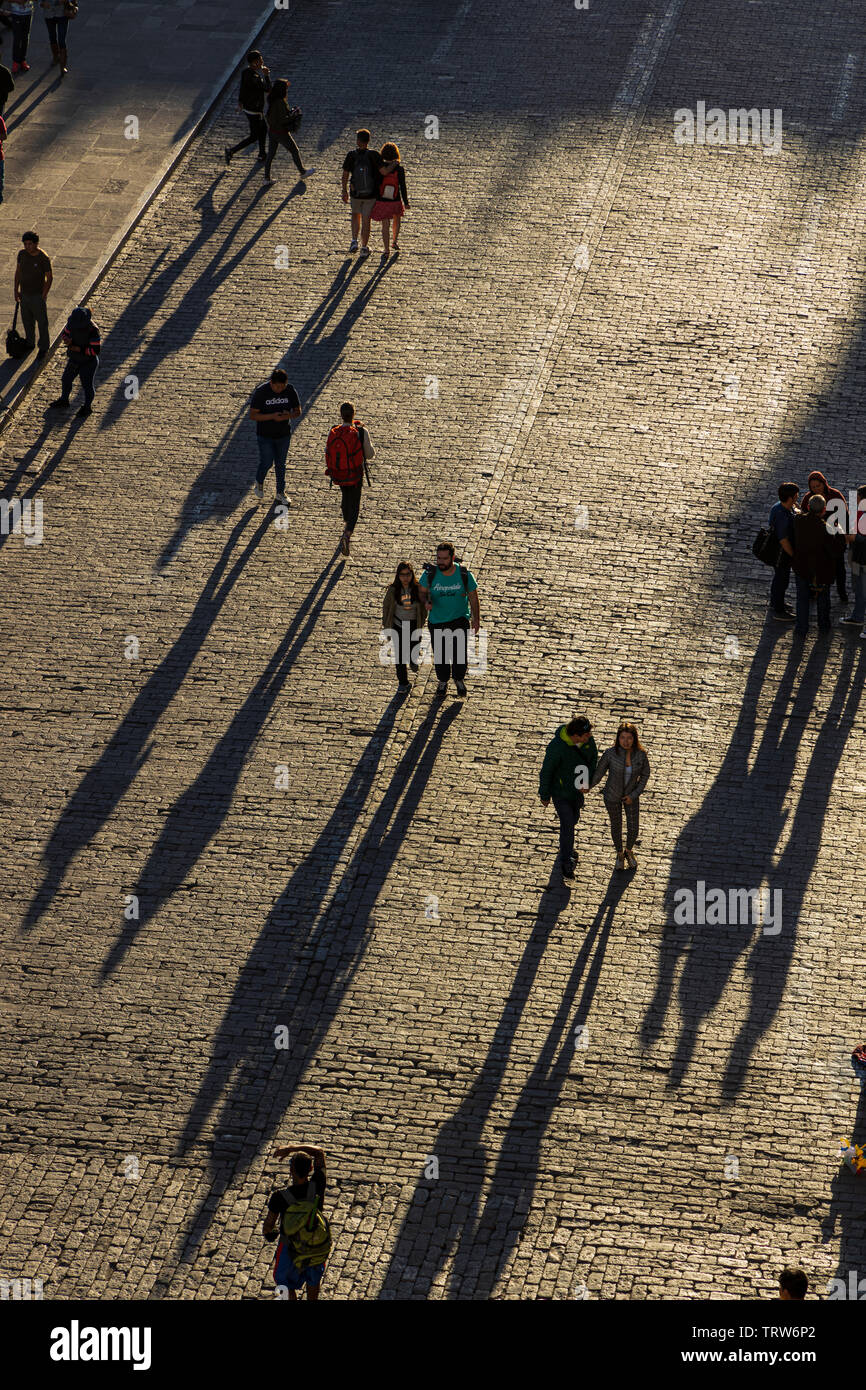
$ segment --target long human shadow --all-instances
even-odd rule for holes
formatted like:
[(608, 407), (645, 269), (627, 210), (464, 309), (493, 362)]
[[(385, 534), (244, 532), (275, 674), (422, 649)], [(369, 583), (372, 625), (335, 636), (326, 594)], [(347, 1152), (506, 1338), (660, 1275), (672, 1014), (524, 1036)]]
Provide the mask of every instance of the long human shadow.
[(44, 875), (23, 919), (23, 931), (35, 926), (59, 890), (73, 858), (91, 841), (130, 787), (150, 753), (147, 741), (182, 683), (207, 638), (210, 629), (269, 524), (270, 516), (266, 514), (237, 556), (232, 557), (242, 533), (256, 512), (250, 508), (236, 523), (180, 635), (139, 692), (95, 764), (87, 772), (59, 816), (43, 852)]
[(218, 831), (229, 810), (237, 784), (251, 748), (301, 652), (329, 596), (342, 574), (342, 558), (329, 576), (339, 552), (335, 552), (297, 610), (283, 638), (252, 690), (215, 746), (201, 772), (173, 804), (162, 831), (132, 891), (140, 906), (139, 919), (127, 922), (103, 964), (100, 976), (105, 980), (116, 970), (135, 940), (162, 905), (177, 890)]
[[(141, 288), (103, 337), (102, 362), (123, 362), (128, 368), (98, 423), (100, 431), (110, 428), (132, 401), (140, 398), (152, 372), (165, 361), (166, 357), (192, 340), (210, 310), (212, 297), (296, 194), (301, 181), (269, 213), (241, 245), (235, 246), (236, 238), (263, 195), (262, 187), (243, 203), (239, 201), (255, 171), (251, 171), (218, 209), (213, 198), (224, 177), (218, 174), (195, 206), (200, 212), (201, 228), (175, 257), (167, 249), (160, 254)], [(203, 250), (209, 255), (206, 263), (157, 332), (138, 353), (145, 334), (178, 281)], [(138, 397), (128, 397), (125, 376), (132, 373), (138, 380)], [(227, 225), (228, 214), (234, 209), (234, 219)]]
[[(563, 1041), (588, 1020), (618, 904), (632, 877), (618, 873), (610, 881), (582, 943), (540, 1053), (522, 1087), (499, 1151), (487, 1194), (482, 1200), (489, 1161), (482, 1136), (507, 1070), (514, 1041), (549, 940), (569, 897), (545, 892), (497, 1026), (481, 1068), (457, 1111), (445, 1122), (429, 1148), (438, 1160), (439, 1174), (436, 1180), (419, 1179), (395, 1247), (379, 1298), (397, 1297), (402, 1279), (410, 1280), (414, 1297), (427, 1297), (454, 1250), (449, 1296), (458, 1297), (464, 1281), (475, 1280), (475, 1298), (489, 1297), (521, 1233), (537, 1182), (539, 1148), (574, 1057), (574, 1046)], [(427, 1249), (420, 1269), (413, 1256), (422, 1234)], [(582, 989), (571, 1026), (568, 1021), (581, 983)]]
[[(851, 1297), (851, 1274), (853, 1270), (857, 1282), (866, 1278), (866, 1179), (857, 1175), (841, 1161), (830, 1187), (830, 1207), (821, 1227), (823, 1243), (827, 1243), (838, 1233), (840, 1242), (838, 1262), (835, 1277), (844, 1281), (846, 1299)], [(830, 1135), (830, 1142), (834, 1144), (843, 1137), (850, 1142), (866, 1147), (866, 1086), (862, 1086), (856, 1113), (851, 1131)], [(862, 1300), (862, 1291), (858, 1296)]]
[[(441, 745), (462, 707), (456, 703), (440, 714), (438, 706), (432, 704), (405, 750), (365, 833), (360, 839), (327, 906), (330, 885), (373, 784), (401, 700), (395, 695), (368, 743), (325, 827), (291, 876), (269, 915), (243, 968), (221, 1024), (213, 1039), (209, 1064), (176, 1147), (176, 1157), (183, 1158), (198, 1140), (211, 1113), (219, 1105), (218, 1133), (248, 1136), (236, 1157), (222, 1161), (216, 1152), (210, 1157), (211, 1189), (187, 1225), (177, 1258), (189, 1260), (208, 1227), (217, 1202), (239, 1172), (244, 1171), (276, 1133), (307, 1069), (312, 1066), (364, 955), (376, 923), (371, 914), (423, 796)], [(280, 1051), (274, 1045), (275, 1028), (288, 1027), (290, 1048)]]
[[(745, 1080), (753, 1049), (774, 1020), (784, 994), (805, 894), (817, 859), (829, 795), (860, 702), (865, 653), (845, 645), (826, 713), (816, 734), (785, 850), (774, 865), (774, 854), (789, 817), (784, 807), (811, 713), (823, 682), (829, 638), (815, 637), (811, 649), (794, 640), (757, 744), (757, 706), (779, 630), (767, 628), (761, 636), (747, 679), (740, 712), (721, 768), (701, 807), (685, 825), (675, 846), (665, 896), (666, 930), (660, 947), (656, 988), (642, 1024), (642, 1044), (649, 1047), (661, 1036), (670, 1004), (677, 965), (685, 953), (678, 990), (681, 1019), (668, 1085), (677, 1088), (687, 1073), (705, 1020), (722, 998), (740, 957), (749, 950), (747, 970), (751, 980), (747, 1013), (734, 1040), (721, 1084), (724, 1103), (734, 1102)], [(781, 892), (781, 923), (762, 926), (749, 919), (725, 925), (674, 924), (677, 890), (688, 889), (695, 895), (701, 879), (707, 890), (721, 887), (729, 904), (731, 890), (768, 888), (771, 894)]]
[[(331, 322), (360, 270), (361, 262), (343, 263), (323, 299), (299, 330), (280, 363), (288, 372), (290, 382), (298, 391), (305, 415), (293, 429), (292, 450), (297, 448), (296, 438), (303, 429), (311, 409), (340, 366), (353, 329), (391, 265), (390, 260), (371, 273), (336, 323), (326, 333), (325, 326)], [(205, 522), (216, 504), (235, 506), (249, 483), (234, 462), (236, 451), (240, 452), (242, 431), (251, 427), (236, 417), (192, 484), (174, 531), (161, 552), (158, 563), (162, 568), (172, 559), (193, 526)], [(317, 456), (324, 447), (324, 434), (316, 446)], [(249, 407), (245, 404), (241, 412), (245, 416)]]
[[(55, 79), (44, 86), (26, 108), (20, 109), (32, 94), (37, 84), (32, 84), (26, 93), (21, 94), (6, 111), (6, 117), (15, 116), (13, 121), (6, 120), (7, 130), (10, 135), (14, 132), (41, 102), (51, 93), (55, 92), (60, 87), (62, 79), (59, 74)], [(54, 137), (55, 132), (49, 129), (44, 134), (37, 147), (28, 151), (29, 157), (34, 161), (40, 149)], [(50, 76), (51, 68), (42, 77)]]
[[(9, 500), (13, 497), (19, 484), (39, 457), (46, 442), (58, 422), (46, 413), (39, 433), (36, 439), (28, 448), (0, 489), (0, 496)], [(21, 500), (34, 497), (57, 469), (85, 421), (73, 419), (69, 423), (64, 437), (54, 450), (53, 454), (44, 462), (37, 475), (20, 494)], [(0, 549), (9, 538), (9, 533), (0, 533)]]

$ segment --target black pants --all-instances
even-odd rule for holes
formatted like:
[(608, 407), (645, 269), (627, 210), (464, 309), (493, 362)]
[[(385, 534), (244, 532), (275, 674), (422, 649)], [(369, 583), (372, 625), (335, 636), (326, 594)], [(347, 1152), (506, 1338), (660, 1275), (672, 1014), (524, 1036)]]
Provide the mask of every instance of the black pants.
[(230, 154), (233, 155), (257, 142), (259, 147), (259, 156), (263, 161), (266, 157), (266, 138), (268, 133), (265, 119), (262, 114), (255, 114), (247, 112), (246, 116), (248, 121), (250, 133), (248, 137), (230, 148)]
[(393, 628), (394, 638), (394, 649), (397, 656), (396, 667), (396, 673), (398, 682), (405, 685), (408, 681), (408, 667), (415, 673), (418, 668), (417, 659), (418, 652), (416, 645), (413, 651), (413, 635), (417, 644), (420, 638), (420, 633), (416, 633), (410, 622), (396, 621)]
[(264, 173), (266, 179), (270, 179), (272, 162), (280, 145), (284, 146), (290, 153), (300, 174), (305, 175), (305, 168), (301, 160), (299, 149), (291, 134), (284, 132), (277, 133), (269, 130), (269, 141)]
[(61, 379), (61, 399), (68, 400), (76, 378), (79, 378), (84, 394), (85, 405), (90, 406), (94, 398), (94, 381), (99, 362), (99, 358), (91, 357), (78, 359), (70, 357), (64, 368)]
[(340, 485), (341, 491), (341, 509), (347, 531), (351, 534), (356, 526), (360, 510), (363, 481), (353, 485)]
[(13, 47), (12, 52), (13, 62), (26, 62), (32, 18), (32, 14), (24, 15), (10, 15), (13, 35)]
[(429, 623), (433, 653), (433, 659), (437, 679), (441, 682), (447, 681), (452, 674), (455, 681), (461, 681), (465, 678), (467, 667), (467, 639), (469, 620), (464, 618), (445, 623)]

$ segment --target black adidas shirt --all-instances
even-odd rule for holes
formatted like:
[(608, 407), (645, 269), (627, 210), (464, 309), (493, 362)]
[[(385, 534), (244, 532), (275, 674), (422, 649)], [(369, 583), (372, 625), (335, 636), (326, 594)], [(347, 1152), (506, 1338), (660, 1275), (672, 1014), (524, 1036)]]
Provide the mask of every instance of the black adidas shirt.
[[(279, 392), (275, 391), (269, 380), (255, 390), (250, 401), (250, 408), (266, 413), (278, 414), (295, 409), (300, 409), (300, 401), (294, 388), (288, 384)], [(278, 421), (256, 420), (257, 434), (268, 439), (283, 438), (291, 435), (291, 425), (289, 420)]]

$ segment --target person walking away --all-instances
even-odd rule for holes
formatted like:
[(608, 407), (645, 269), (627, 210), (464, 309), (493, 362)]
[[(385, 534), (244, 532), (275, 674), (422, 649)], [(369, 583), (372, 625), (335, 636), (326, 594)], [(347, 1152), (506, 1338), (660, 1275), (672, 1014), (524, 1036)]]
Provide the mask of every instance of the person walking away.
[(291, 439), (291, 420), (299, 417), (301, 413), (300, 401), (294, 387), (288, 384), (288, 376), (284, 369), (275, 369), (268, 381), (256, 388), (250, 399), (250, 418), (255, 421), (259, 456), (259, 462), (255, 483), (255, 494), (260, 500), (263, 496), (263, 484), (270, 467), (274, 467), (276, 483), (276, 501), (289, 506), (289, 500), (285, 494), (286, 461)]
[(85, 401), (76, 413), (78, 417), (88, 417), (92, 412), (92, 403), (95, 394), (94, 383), (99, 361), (101, 342), (99, 329), (92, 320), (90, 308), (79, 306), (72, 311), (62, 333), (62, 341), (67, 345), (67, 361), (61, 379), (61, 396), (50, 404), (51, 409), (66, 408), (70, 405), (69, 395), (76, 378), (80, 379)]
[(269, 142), (264, 171), (264, 182), (268, 185), (272, 184), (271, 172), (274, 156), (281, 145), (289, 151), (302, 178), (314, 170), (305, 168), (301, 159), (300, 152), (291, 132), (291, 117), (287, 101), (289, 82), (284, 79), (278, 79), (273, 83), (268, 100), (267, 122), (269, 134)]
[[(616, 869), (624, 870), (627, 862), (630, 868), (636, 869), (637, 863), (633, 848), (639, 838), (639, 798), (650, 776), (649, 760), (640, 742), (636, 724), (624, 721), (618, 728), (614, 746), (603, 754), (591, 779), (590, 788), (594, 787), (606, 776), (603, 797), (610, 822), (611, 834), (616, 854)], [(626, 816), (626, 843), (623, 847), (623, 809)]]
[(233, 155), (258, 142), (259, 151), (256, 162), (266, 162), (266, 146), (268, 127), (264, 114), (265, 100), (271, 89), (270, 73), (259, 51), (253, 50), (247, 56), (247, 66), (241, 73), (238, 102), (238, 109), (246, 115), (249, 127), (249, 136), (233, 146), (226, 146), (224, 152), (226, 166), (230, 165)]
[[(835, 516), (838, 532), (849, 532), (847, 507), (843, 493), (829, 485), (823, 473), (816, 470), (808, 475), (808, 488), (801, 501), (800, 509), (803, 514), (808, 513), (811, 500), (816, 495), (823, 498), (829, 512)], [(845, 552), (843, 547), (837, 556), (837, 564), (835, 577), (838, 596), (841, 602), (848, 603)]]
[(578, 716), (557, 729), (546, 750), (539, 777), (539, 795), (543, 806), (547, 807), (552, 799), (559, 822), (560, 844), (560, 863), (563, 879), (567, 886), (574, 882), (576, 862), (575, 845), (575, 828), (585, 801), (584, 791), (589, 787), (598, 762), (598, 749), (592, 736), (590, 720), (583, 716)]
[(29, 351), (35, 346), (35, 336), (38, 329), (38, 358), (43, 358), (49, 349), (49, 331), (47, 311), (47, 299), (53, 279), (51, 260), (39, 247), (39, 238), (37, 232), (29, 231), (22, 235), (23, 250), (18, 253), (14, 283), (15, 301), (20, 304), (23, 334)]
[(41, 7), (47, 28), (52, 55), (52, 65), (56, 64), (60, 66), (61, 77), (68, 72), (68, 57), (67, 40), (69, 21), (78, 15), (78, 5), (76, 0), (41, 0)]
[(465, 678), (468, 662), (467, 641), (470, 620), (476, 636), (480, 628), (480, 606), (475, 577), (467, 567), (455, 563), (454, 545), (445, 541), (437, 546), (436, 565), (426, 564), (419, 586), (420, 596), (427, 609), (434, 664), (437, 680), (436, 698), (444, 698), (447, 692), (448, 680), (453, 674), (458, 698), (466, 698)]
[(417, 655), (417, 646), (426, 618), (426, 607), (422, 601), (413, 567), (407, 561), (398, 565), (394, 581), (387, 586), (384, 597), (382, 622), (384, 631), (391, 632), (399, 691), (406, 693), (410, 688), (407, 666), (414, 673), (418, 670)]
[(402, 216), (409, 207), (404, 168), (400, 159), (400, 153), (396, 144), (389, 142), (382, 146), (381, 157), (390, 171), (380, 175), (378, 196), (371, 213), (372, 220), (381, 222), (383, 245), (383, 261), (389, 258), (391, 231), (393, 227), (393, 253), (399, 252), (398, 239)]
[(386, 165), (381, 153), (370, 145), (371, 133), (367, 128), (362, 128), (356, 131), (356, 148), (346, 155), (342, 168), (342, 187), (341, 194), (343, 203), (351, 203), (351, 232), (350, 253), (357, 251), (360, 234), (360, 253), (362, 257), (369, 255), (369, 240), (372, 210), (376, 205), (380, 174), (390, 172), (395, 166), (391, 163)]
[(842, 623), (859, 625), (864, 629), (859, 636), (866, 641), (866, 484), (857, 488), (857, 507), (855, 517), (851, 519), (852, 531), (847, 538), (850, 546), (849, 557), (854, 606), (850, 614), (841, 619)]
[(4, 7), (10, 18), (13, 38), (12, 62), (12, 74), (29, 71), (31, 65), (26, 61), (35, 0), (3, 0)]
[(15, 86), (14, 80), (11, 73), (7, 67), (0, 62), (0, 117), (4, 113), (6, 104)]
[(277, 1159), (290, 1156), (290, 1185), (281, 1191), (274, 1192), (268, 1203), (268, 1213), (263, 1224), (263, 1237), (269, 1241), (279, 1240), (273, 1272), (274, 1281), (278, 1290), (285, 1289), (288, 1301), (297, 1301), (300, 1290), (306, 1286), (308, 1301), (318, 1300), (326, 1263), (332, 1247), (330, 1226), (322, 1211), (326, 1187), (326, 1156), (324, 1150), (316, 1146), (292, 1145), (275, 1149)]
[(794, 524), (794, 554), (792, 564), (795, 576), (797, 593), (795, 630), (798, 636), (805, 636), (808, 629), (810, 599), (814, 593), (817, 604), (817, 623), (819, 630), (827, 631), (831, 628), (830, 609), (830, 587), (836, 575), (839, 555), (844, 556), (846, 544), (844, 535), (830, 534), (824, 519), (825, 501), (822, 495), (816, 493), (811, 496), (808, 513), (797, 517)]
[(799, 489), (795, 483), (788, 482), (778, 485), (778, 500), (771, 508), (768, 525), (777, 538), (781, 547), (770, 587), (770, 606), (774, 619), (781, 621), (792, 621), (795, 614), (784, 601), (791, 573), (791, 560), (793, 556), (793, 542), (795, 510)]
[(354, 403), (344, 402), (340, 408), (341, 423), (331, 428), (325, 445), (325, 472), (332, 482), (339, 485), (341, 492), (341, 510), (345, 527), (339, 542), (342, 555), (349, 556), (351, 538), (358, 520), (366, 462), (376, 456), (368, 430), (355, 417)]

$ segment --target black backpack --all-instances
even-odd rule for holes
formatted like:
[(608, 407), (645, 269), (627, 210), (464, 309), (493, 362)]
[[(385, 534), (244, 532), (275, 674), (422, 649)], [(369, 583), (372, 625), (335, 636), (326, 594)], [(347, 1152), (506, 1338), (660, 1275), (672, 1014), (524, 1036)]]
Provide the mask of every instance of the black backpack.
[[(422, 571), (422, 577), (419, 583), (429, 590), (431, 586), (431, 581), (438, 569), (438, 565), (434, 562), (425, 562)], [(455, 556), (454, 561), (458, 568), (464, 588), (468, 595), (468, 576), (469, 572), (467, 567), (460, 563), (459, 559)]]
[(378, 179), (371, 152), (367, 150), (357, 150), (352, 175), (352, 183), (355, 190), (354, 196), (361, 199), (370, 198), (376, 196)]
[(17, 330), (17, 322), (19, 306), (16, 302), (12, 326), (7, 330), (6, 339), (6, 350), (7, 356), (17, 359), (21, 359), (27, 356), (32, 349), (27, 345), (26, 340)]

